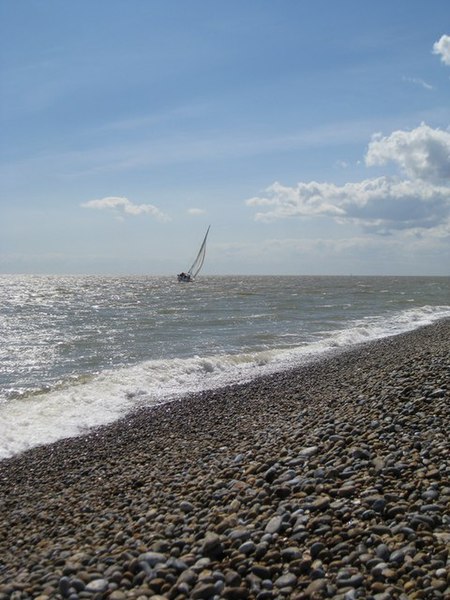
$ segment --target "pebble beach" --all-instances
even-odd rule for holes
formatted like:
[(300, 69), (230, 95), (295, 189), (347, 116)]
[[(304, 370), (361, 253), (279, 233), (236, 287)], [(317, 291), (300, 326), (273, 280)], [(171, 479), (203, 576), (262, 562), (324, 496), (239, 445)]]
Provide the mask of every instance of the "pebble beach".
[(366, 344), (319, 360), (299, 368), (238, 385), (207, 392), (131, 414), (119, 422), (78, 437), (36, 448), (0, 462), (0, 600), (38, 599), (180, 600), (189, 599), (273, 599), (370, 598), (375, 600), (450, 598), (449, 550), (450, 546), (450, 389), (450, 319), (408, 333)]

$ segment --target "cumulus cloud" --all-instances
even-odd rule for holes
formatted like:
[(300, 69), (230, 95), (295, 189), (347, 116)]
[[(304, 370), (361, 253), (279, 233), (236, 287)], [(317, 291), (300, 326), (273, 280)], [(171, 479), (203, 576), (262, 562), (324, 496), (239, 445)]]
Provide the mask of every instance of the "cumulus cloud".
[(248, 199), (247, 204), (253, 207), (262, 207), (269, 209), (256, 214), (255, 219), (266, 222), (289, 217), (330, 217), (341, 223), (352, 222), (379, 233), (386, 233), (395, 229), (402, 229), (414, 227), (428, 228), (437, 226), (448, 213), (450, 205), (450, 189), (445, 186), (439, 186), (423, 181), (403, 181), (397, 178), (381, 177), (338, 186), (328, 183), (300, 183), (293, 187), (286, 187), (276, 183), (268, 188), (264, 196)]
[(434, 129), (423, 123), (413, 131), (395, 131), (391, 135), (383, 137), (379, 134), (374, 135), (369, 145), (366, 160), (367, 166), (383, 165), (391, 161), (397, 164), (403, 173), (410, 178), (418, 178), (428, 180), (450, 179), (450, 132)]
[(112, 210), (118, 215), (135, 215), (147, 214), (161, 221), (169, 220), (169, 217), (152, 204), (135, 204), (125, 197), (104, 197), (106, 198), (92, 200), (82, 204), (81, 206), (85, 208), (104, 210)]
[(246, 201), (248, 206), (272, 207), (268, 211), (256, 214), (256, 220), (268, 221), (278, 218), (297, 216), (344, 216), (345, 212), (339, 205), (339, 188), (333, 184), (312, 182), (306, 183), (299, 182), (295, 187), (284, 186), (277, 182), (267, 188), (265, 196), (254, 197)]
[(438, 41), (434, 43), (433, 48), (433, 53), (441, 56), (441, 60), (445, 64), (450, 66), (450, 36), (444, 34)]
[(447, 230), (450, 214), (450, 134), (439, 130), (434, 130), (423, 124), (412, 132), (398, 131), (386, 137), (376, 136), (370, 143), (366, 158), (366, 165), (377, 165), (393, 161), (408, 178), (390, 177), (386, 176), (338, 185), (318, 182), (301, 182), (294, 186), (284, 186), (277, 182), (268, 187), (263, 194), (246, 200), (247, 206), (260, 208), (254, 219), (267, 222), (289, 217), (330, 218), (339, 224), (352, 223), (378, 234), (388, 234), (394, 231), (407, 230), (415, 231), (426, 230), (442, 231)]

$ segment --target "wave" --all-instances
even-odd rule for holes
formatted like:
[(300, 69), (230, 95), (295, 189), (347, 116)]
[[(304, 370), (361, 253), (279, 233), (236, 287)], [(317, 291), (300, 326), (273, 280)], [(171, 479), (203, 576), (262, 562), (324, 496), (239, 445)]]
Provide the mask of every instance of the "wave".
[(96, 375), (80, 378), (47, 390), (4, 401), (0, 406), (0, 459), (9, 457), (32, 447), (83, 434), (92, 428), (115, 421), (136, 408), (167, 402), (187, 394), (226, 386), (235, 383), (245, 383), (259, 376), (293, 368), (325, 353), (412, 330), (450, 315), (450, 306), (426, 306), (393, 313), (389, 316), (369, 317), (349, 322), (346, 327), (333, 331), (323, 331), (296, 347), (276, 348), (238, 354), (219, 354), (210, 356), (147, 361), (134, 366), (106, 370)]

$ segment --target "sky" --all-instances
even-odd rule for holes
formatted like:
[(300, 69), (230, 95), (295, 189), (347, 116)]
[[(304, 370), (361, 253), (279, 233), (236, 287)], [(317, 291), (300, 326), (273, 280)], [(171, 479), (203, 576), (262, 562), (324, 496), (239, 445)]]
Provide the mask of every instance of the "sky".
[(188, 268), (209, 224), (211, 229), (203, 274), (358, 275), (450, 275), (450, 3), (446, 0), (339, 0), (76, 0), (0, 0), (0, 273), (172, 275)]

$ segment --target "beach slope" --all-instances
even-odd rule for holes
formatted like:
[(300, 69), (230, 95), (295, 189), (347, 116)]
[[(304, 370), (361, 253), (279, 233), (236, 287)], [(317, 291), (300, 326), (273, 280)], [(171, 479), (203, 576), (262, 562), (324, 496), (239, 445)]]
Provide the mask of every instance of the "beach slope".
[(291, 371), (243, 385), (205, 393), (134, 414), (117, 423), (81, 437), (34, 449), (0, 463), (0, 599), (46, 598), (175, 599), (375, 598), (449, 598), (449, 544), (450, 540), (449, 393), (450, 319), (413, 332), (367, 344)]

